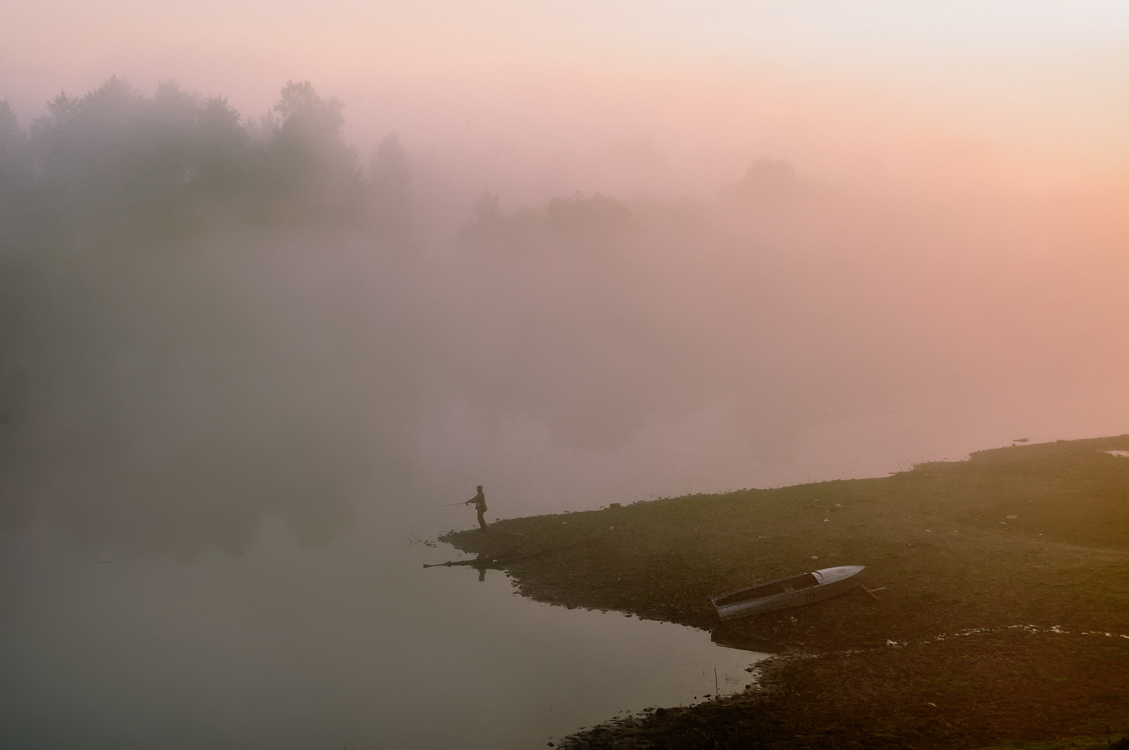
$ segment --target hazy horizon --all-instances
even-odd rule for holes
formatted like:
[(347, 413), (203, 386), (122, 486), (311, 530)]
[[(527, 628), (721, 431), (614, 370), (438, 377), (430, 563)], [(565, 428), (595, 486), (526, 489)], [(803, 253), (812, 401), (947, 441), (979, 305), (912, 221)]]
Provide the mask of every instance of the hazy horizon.
[[(0, 90), (26, 135), (62, 90), (79, 100), (119, 75), (142, 100), (174, 80), (183, 96), (222, 97), (251, 138), (268, 138), (281, 119), (265, 120), (286, 81), (310, 81), (318, 95), (340, 103), (340, 159), (355, 159), (378, 228), (367, 235), (259, 227), (179, 240), (179, 271), (152, 252), (128, 261), (129, 273), (64, 265), (26, 271), (61, 297), (20, 299), (18, 332), (31, 320), (58, 336), (82, 316), (103, 322), (49, 356), (31, 340), (11, 367), (38, 373), (39, 415), (54, 413), (55, 428), (13, 421), (6, 429), (8, 446), (38, 445), (39, 479), (11, 480), (21, 488), (6, 517), (22, 517), (43, 501), (79, 514), (72, 522), (116, 536), (133, 524), (110, 498), (182, 477), (167, 512), (192, 517), (222, 546), (238, 550), (264, 517), (329, 513), (313, 537), (321, 538), (367, 503), (349, 486), (361, 477), (388, 484), (376, 506), (408, 505), (484, 481), (509, 515), (682, 493), (878, 474), (917, 461), (956, 457), (1017, 438), (1071, 438), (1129, 430), (1129, 296), (1123, 293), (1129, 273), (1129, 12), (1114, 4), (828, 4), (405, 5), (2, 3)], [(332, 500), (260, 500), (212, 518), (200, 493), (233, 497), (275, 485), (261, 478), (287, 454), (293, 483), (333, 484)], [(118, 443), (101, 467), (114, 475), (103, 494), (81, 452), (66, 460), (57, 440), (80, 413), (104, 415)], [(258, 457), (247, 467), (189, 479), (192, 455), (208, 455), (216, 431)], [(50, 499), (70, 480), (105, 498), (91, 506)], [(6, 240), (4, 252), (16, 264), (40, 262), (23, 240)], [(174, 381), (157, 387), (156, 373), (175, 372)], [(156, 471), (139, 489), (133, 471)]]

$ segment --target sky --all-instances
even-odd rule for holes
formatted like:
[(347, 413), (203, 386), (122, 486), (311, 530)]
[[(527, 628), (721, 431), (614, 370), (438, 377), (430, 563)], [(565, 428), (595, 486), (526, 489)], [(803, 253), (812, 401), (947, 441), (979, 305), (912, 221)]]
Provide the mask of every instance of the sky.
[(200, 93), (225, 95), (248, 118), (267, 112), (279, 87), (289, 78), (306, 79), (345, 102), (349, 137), (366, 148), (387, 131), (409, 132), (416, 151), (502, 152), (522, 165), (504, 177), (534, 188), (552, 181), (583, 189), (701, 188), (755, 155), (784, 155), (828, 178), (840, 178), (879, 162), (890, 179), (903, 182), (926, 171), (946, 180), (968, 175), (1046, 191), (1093, 185), (1124, 185), (1129, 166), (1129, 101), (1124, 70), (1129, 67), (1129, 5), (1118, 2), (1026, 3), (797, 2), (793, 3), (581, 3), (5, 2), (0, 5), (0, 90), (21, 116), (42, 115), (46, 100), (59, 91), (86, 92), (114, 73), (149, 91), (169, 77)]

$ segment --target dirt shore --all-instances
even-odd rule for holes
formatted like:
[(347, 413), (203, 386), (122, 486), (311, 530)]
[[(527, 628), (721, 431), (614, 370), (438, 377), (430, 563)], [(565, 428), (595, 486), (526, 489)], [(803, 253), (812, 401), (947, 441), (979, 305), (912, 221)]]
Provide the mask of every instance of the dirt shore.
[[(1107, 438), (1009, 447), (975, 453), (969, 461), (923, 464), (889, 477), (665, 499), (594, 511), (504, 520), (480, 531), (451, 532), (441, 540), (507, 571), (523, 595), (562, 606), (619, 611), (709, 630), (717, 642), (781, 654), (766, 670), (763, 690), (680, 709), (657, 709), (632, 721), (601, 725), (566, 740), (574, 748), (854, 748), (863, 747), (978, 748), (1009, 742), (1039, 743), (1038, 748), (1105, 747), (1107, 738), (1129, 733), (1129, 459), (1107, 451), (1129, 451), (1129, 435)], [(882, 589), (874, 599), (859, 588), (827, 602), (720, 624), (708, 596), (806, 570), (845, 564), (866, 564), (865, 586)]]

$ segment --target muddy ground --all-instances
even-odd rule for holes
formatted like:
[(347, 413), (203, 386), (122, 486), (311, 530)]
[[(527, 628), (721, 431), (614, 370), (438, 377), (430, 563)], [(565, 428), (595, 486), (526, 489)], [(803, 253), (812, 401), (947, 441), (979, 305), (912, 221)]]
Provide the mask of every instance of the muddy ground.
[[(1108, 438), (1010, 447), (974, 453), (969, 461), (923, 464), (887, 478), (828, 482), (775, 489), (670, 498), (595, 511), (504, 520), (479, 530), (452, 532), (441, 540), (505, 568), (523, 595), (556, 605), (618, 611), (710, 630), (717, 642), (780, 654), (765, 670), (761, 690), (680, 709), (664, 709), (585, 731), (566, 740), (574, 748), (846, 748), (869, 747), (972, 748), (1019, 742), (1051, 747), (1106, 747), (1106, 738), (1129, 734), (1129, 459), (1105, 451), (1129, 451), (1129, 435)], [(708, 597), (758, 582), (827, 566), (866, 564), (864, 586), (883, 589), (873, 598), (860, 589), (821, 603), (720, 624)]]

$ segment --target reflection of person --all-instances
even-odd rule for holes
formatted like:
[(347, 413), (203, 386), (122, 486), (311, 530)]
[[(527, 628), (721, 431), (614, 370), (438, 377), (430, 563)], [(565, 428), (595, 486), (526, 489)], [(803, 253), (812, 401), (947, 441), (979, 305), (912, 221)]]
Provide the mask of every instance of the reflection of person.
[(480, 526), (480, 530), (486, 531), (486, 523), (484, 519), (484, 514), (487, 508), (483, 491), (483, 488), (480, 484), (477, 488), (477, 493), (475, 497), (465, 502), (465, 504), (469, 504), (474, 503), (476, 507), (478, 522)]

